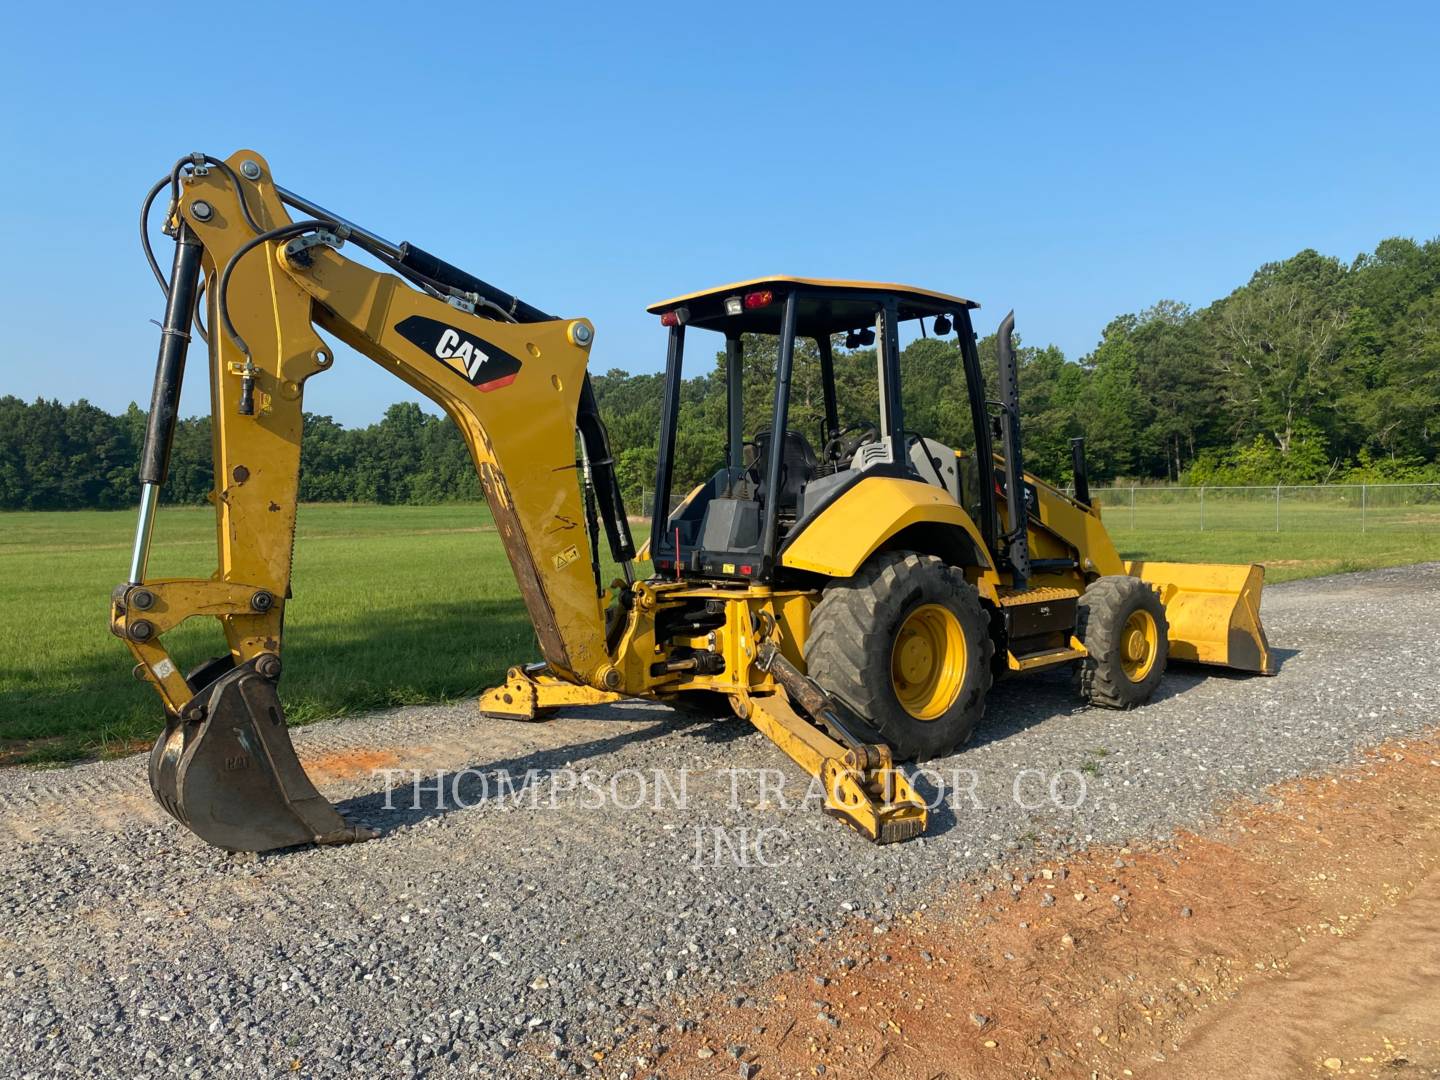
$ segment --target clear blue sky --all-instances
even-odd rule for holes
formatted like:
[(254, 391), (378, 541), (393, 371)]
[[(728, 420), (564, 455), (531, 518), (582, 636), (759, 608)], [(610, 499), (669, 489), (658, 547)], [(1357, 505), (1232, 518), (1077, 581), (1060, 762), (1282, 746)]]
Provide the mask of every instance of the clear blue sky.
[[(25, 4), (12, 8), (0, 48), (3, 122), (0, 395), (85, 397), (112, 410), (149, 396), (161, 299), (138, 251), (136, 217), (142, 193), (183, 152), (253, 148), (268, 156), (278, 180), (392, 239), (410, 239), (549, 310), (596, 320), (595, 369), (657, 370), (664, 342), (645, 303), (710, 284), (773, 272), (904, 281), (977, 298), (982, 332), (1013, 306), (1027, 342), (1057, 344), (1073, 359), (1091, 349), (1108, 318), (1170, 297), (1200, 306), (1243, 282), (1258, 264), (1310, 247), (1348, 259), (1389, 235), (1436, 235), (1440, 168), (1440, 10), (1432, 4), (1099, 5), (741, 4), (686, 6), (373, 3), (248, 3), (199, 5)], [(366, 423), (409, 390), (351, 354), (308, 385), (307, 408)], [(202, 375), (192, 367), (185, 411), (207, 409)]]

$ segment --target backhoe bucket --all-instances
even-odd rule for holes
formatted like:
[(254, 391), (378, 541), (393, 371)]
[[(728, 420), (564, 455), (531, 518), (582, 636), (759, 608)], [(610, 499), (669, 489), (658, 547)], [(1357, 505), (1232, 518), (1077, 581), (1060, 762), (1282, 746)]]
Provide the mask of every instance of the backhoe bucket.
[(1171, 659), (1202, 663), (1273, 675), (1276, 670), (1260, 617), (1264, 567), (1257, 564), (1193, 564), (1134, 561), (1127, 564), (1127, 573), (1159, 588), (1169, 627), (1169, 654)]
[(257, 673), (254, 659), (224, 674), (196, 695), (201, 711), (198, 722), (172, 718), (150, 752), (149, 775), (152, 790), (163, 808), (207, 843), (227, 850), (257, 852), (309, 843), (346, 843), (373, 838), (375, 831), (349, 825), (313, 786), (295, 754), (273, 680)]

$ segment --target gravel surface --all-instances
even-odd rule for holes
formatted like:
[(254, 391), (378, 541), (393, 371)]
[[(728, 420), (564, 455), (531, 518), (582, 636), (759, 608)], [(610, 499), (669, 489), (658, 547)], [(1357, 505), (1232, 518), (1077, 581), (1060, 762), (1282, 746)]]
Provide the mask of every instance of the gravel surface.
[[(480, 719), (471, 705), (405, 709), (296, 730), (294, 741), (324, 790), (349, 816), (384, 830), (379, 841), (242, 858), (205, 847), (152, 805), (141, 756), (60, 770), (0, 772), (0, 868), (6, 917), (0, 933), (0, 1060), (13, 1075), (200, 1076), (217, 1075), (575, 1075), (667, 999), (743, 986), (792, 963), (799, 950), (850, 918), (868, 919), (884, 935), (889, 918), (959, 886), (977, 871), (1040, 851), (1154, 836), (1201, 823), (1229, 798), (1348, 760), (1358, 748), (1435, 725), (1440, 688), (1440, 563), (1278, 585), (1265, 592), (1264, 620), (1284, 667), (1275, 679), (1173, 669), (1154, 703), (1128, 714), (1082, 707), (1060, 674), (997, 686), (977, 742), (918, 780), (939, 802), (925, 839), (876, 849), (803, 803), (807, 785), (780, 753), (742, 722), (696, 723), (651, 705), (594, 708), (534, 726)], [(415, 808), (411, 769), (426, 781)], [(381, 768), (396, 769), (388, 799)], [(443, 806), (434, 790), (443, 769)]]

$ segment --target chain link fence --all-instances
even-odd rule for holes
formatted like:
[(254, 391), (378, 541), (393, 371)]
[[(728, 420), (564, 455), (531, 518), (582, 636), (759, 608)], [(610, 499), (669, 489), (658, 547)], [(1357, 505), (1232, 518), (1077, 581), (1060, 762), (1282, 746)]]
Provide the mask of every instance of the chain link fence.
[[(1312, 485), (1163, 487), (1159, 486), (1091, 487), (1091, 498), (1102, 506), (1105, 523), (1110, 530), (1357, 532), (1400, 530), (1440, 530), (1440, 484), (1361, 484), (1357, 485)], [(633, 516), (648, 520), (654, 495), (645, 489), (639, 502), (628, 507)], [(671, 511), (681, 503), (684, 494), (671, 496)]]
[[(640, 500), (636, 505), (630, 505), (627, 500), (627, 509), (630, 515), (647, 521), (651, 519), (651, 513), (654, 496), (653, 489), (642, 489)], [(669, 501), (669, 512), (673, 513), (684, 500), (689, 491), (689, 487), (679, 494), (672, 494)]]
[(1440, 484), (1361, 484), (1357, 485), (1287, 485), (1240, 487), (1111, 487), (1091, 489), (1091, 498), (1101, 504), (1106, 526), (1112, 530), (1327, 532), (1361, 532), (1399, 530), (1440, 530)]

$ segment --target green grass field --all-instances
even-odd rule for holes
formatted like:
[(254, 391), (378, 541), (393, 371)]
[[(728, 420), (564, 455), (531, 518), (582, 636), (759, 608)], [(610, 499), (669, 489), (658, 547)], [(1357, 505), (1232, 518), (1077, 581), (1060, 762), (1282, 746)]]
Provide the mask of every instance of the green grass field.
[[(294, 575), (294, 599), (287, 610), (284, 700), (292, 723), (381, 707), (469, 698), (501, 676), (508, 664), (536, 658), (534, 638), (486, 507), (481, 506), (397, 507), (315, 505), (301, 507)], [(134, 518), (130, 512), (0, 513), (0, 596), (9, 615), (0, 628), (0, 748), (6, 761), (43, 761), (132, 750), (161, 726), (158, 700), (150, 688), (133, 680), (128, 650), (107, 632), (108, 593), (126, 574)], [(1267, 562), (1269, 581), (1440, 558), (1440, 529), (1328, 532), (1189, 532), (1160, 524), (1132, 529), (1116, 519), (1113, 534), (1124, 555), (1155, 560)], [(165, 509), (158, 522), (151, 571), (155, 576), (208, 576), (214, 568), (213, 512), (199, 509)], [(220, 633), (214, 623), (196, 619), (166, 637), (179, 661), (192, 664), (220, 651)]]
[[(534, 639), (488, 511), (483, 505), (433, 507), (307, 506), (300, 509), (292, 604), (287, 608), (285, 697), (288, 717), (297, 722), (389, 705), (450, 700), (474, 695), (515, 661), (534, 656)], [(158, 702), (151, 688), (132, 679), (129, 652), (106, 629), (109, 591), (125, 577), (135, 515), (121, 512), (0, 513), (0, 593), (13, 615), (0, 630), (0, 741), (48, 739), (46, 744), (24, 748), (24, 757), (62, 757), (125, 748), (158, 730)], [(150, 571), (153, 576), (208, 576), (215, 567), (214, 515), (209, 508), (163, 510), (157, 525)], [(216, 622), (196, 619), (166, 636), (176, 659), (187, 666), (224, 650)]]

